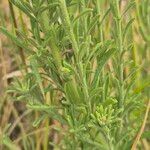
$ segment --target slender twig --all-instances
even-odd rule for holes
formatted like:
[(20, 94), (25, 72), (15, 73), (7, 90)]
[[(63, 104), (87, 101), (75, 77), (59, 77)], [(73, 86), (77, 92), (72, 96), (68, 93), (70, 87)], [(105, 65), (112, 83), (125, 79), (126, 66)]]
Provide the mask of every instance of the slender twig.
[[(7, 72), (6, 64), (4, 58), (3, 48), (2, 43), (0, 38), (0, 57), (2, 64), (2, 73), (3, 77), (6, 76)], [(7, 79), (4, 79), (4, 87), (6, 88), (8, 84), (7, 81)]]
[(8, 135), (12, 135), (11, 134), (17, 125), (21, 120), (21, 119), (27, 115), (32, 111), (30, 110), (28, 110), (24, 112), (21, 116), (17, 117), (16, 121), (15, 121), (11, 127), (8, 132)]
[(146, 126), (146, 122), (148, 117), (148, 114), (150, 110), (150, 100), (149, 100), (145, 114), (143, 122), (141, 127), (133, 143), (131, 150), (136, 150), (136, 148), (138, 144), (138, 142), (139, 142), (143, 132), (144, 132), (145, 126)]

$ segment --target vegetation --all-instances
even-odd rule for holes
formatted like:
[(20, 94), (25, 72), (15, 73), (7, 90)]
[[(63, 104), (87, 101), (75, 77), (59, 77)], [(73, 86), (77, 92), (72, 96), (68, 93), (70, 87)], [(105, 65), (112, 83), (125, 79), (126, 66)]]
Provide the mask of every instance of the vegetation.
[[(150, 124), (148, 115), (150, 107), (150, 50), (150, 0), (47, 0), (9, 0), (7, 3), (2, 1), (0, 6), (6, 5), (0, 11), (1, 20), (0, 24), (1, 40), (0, 38), (1, 79), (0, 88), (5, 89), (1, 91), (0, 110), (0, 149), (22, 150), (43, 150), (56, 149), (76, 150), (80, 149), (91, 150), (128, 150), (143, 149), (148, 150), (150, 147)], [(5, 7), (9, 8), (8, 15), (5, 14)], [(7, 59), (10, 63), (10, 69), (8, 70)]]

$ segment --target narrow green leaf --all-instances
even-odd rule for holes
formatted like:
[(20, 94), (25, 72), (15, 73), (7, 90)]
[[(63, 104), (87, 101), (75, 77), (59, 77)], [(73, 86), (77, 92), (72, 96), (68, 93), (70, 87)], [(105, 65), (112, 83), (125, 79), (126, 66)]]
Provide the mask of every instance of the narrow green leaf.
[(98, 62), (98, 67), (95, 73), (95, 74), (94, 78), (92, 82), (94, 85), (97, 80), (100, 74), (103, 67), (111, 56), (112, 54), (113, 56), (113, 53), (117, 50), (113, 48), (109, 50), (101, 57), (99, 64)]
[(13, 34), (9, 32), (6, 28), (0, 27), (0, 31), (5, 35), (8, 37), (18, 46), (31, 52), (32, 51), (28, 46), (28, 45), (18, 38)]

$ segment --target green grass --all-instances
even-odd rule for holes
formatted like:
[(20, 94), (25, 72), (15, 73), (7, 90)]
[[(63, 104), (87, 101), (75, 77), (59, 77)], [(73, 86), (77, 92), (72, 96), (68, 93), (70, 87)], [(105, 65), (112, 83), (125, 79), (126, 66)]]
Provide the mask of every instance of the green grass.
[[(148, 119), (149, 105), (149, 87), (150, 83), (149, 70), (149, 50), (150, 40), (149, 36), (150, 14), (150, 4), (149, 0), (138, 1), (100, 0), (49, 0), (45, 1), (41, 0), (10, 0), (9, 2), (11, 29), (8, 30), (7, 26), (1, 25), (0, 32), (7, 36), (14, 43), (10, 43), (13, 47), (14, 57), (17, 65), (17, 69), (21, 71), (21, 75), (13, 80), (7, 87), (6, 94), (6, 103), (10, 104), (15, 118), (26, 117), (27, 126), (20, 120), (9, 124), (9, 119), (1, 128), (0, 141), (3, 149), (47, 150), (52, 148), (57, 149), (82, 149), (89, 150), (93, 149), (112, 150), (146, 149), (144, 145), (149, 145), (149, 123)], [(18, 113), (18, 108), (13, 106), (16, 104), (26, 106), (21, 114)], [(19, 133), (15, 136), (11, 136), (15, 131), (15, 127), (19, 127)], [(5, 106), (3, 103), (1, 112), (5, 116)], [(2, 14), (0, 19), (4, 20)]]

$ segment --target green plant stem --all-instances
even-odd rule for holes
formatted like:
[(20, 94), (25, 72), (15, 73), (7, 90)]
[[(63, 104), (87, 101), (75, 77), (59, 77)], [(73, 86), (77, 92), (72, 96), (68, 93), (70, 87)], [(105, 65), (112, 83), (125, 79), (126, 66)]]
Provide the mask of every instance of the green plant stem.
[(124, 91), (124, 87), (123, 82), (124, 82), (123, 75), (123, 61), (122, 57), (123, 47), (122, 30), (122, 21), (121, 14), (119, 6), (119, 0), (116, 0), (117, 16), (116, 15), (117, 19), (116, 17), (117, 32), (118, 33), (117, 36), (118, 36), (117, 38), (117, 42), (119, 53), (118, 60), (119, 64), (118, 68), (119, 74), (119, 81), (120, 85), (119, 94), (119, 107), (122, 108), (123, 108)]
[[(102, 17), (101, 16), (102, 16), (102, 12), (100, 7), (101, 5), (101, 4), (100, 0), (95, 1), (97, 2), (97, 11), (100, 16), (100, 17), (99, 24), (100, 22)], [(99, 26), (100, 38), (101, 42), (103, 43), (104, 40), (103, 33), (102, 25)]]
[[(85, 33), (84, 35), (86, 39), (87, 35), (87, 17), (85, 17), (87, 16), (83, 17), (83, 20)], [(86, 8), (86, 4), (85, 0), (81, 0), (82, 6), (82, 10), (85, 10)]]
[(60, 7), (62, 15), (64, 18), (63, 19), (65, 28), (69, 35), (70, 40), (71, 40), (75, 56), (75, 57), (78, 61), (77, 56), (78, 51), (79, 53), (79, 48), (77, 43), (73, 32), (73, 28), (72, 28), (69, 16), (67, 9), (65, 0), (59, 0), (60, 4)]
[(87, 88), (86, 77), (85, 79), (86, 75), (83, 72), (84, 68), (83, 70), (83, 65), (81, 61), (78, 56), (79, 54), (79, 48), (76, 40), (75, 37), (72, 26), (71, 27), (71, 23), (69, 15), (67, 10), (66, 1), (64, 0), (59, 0), (60, 4), (60, 7), (63, 19), (64, 25), (65, 28), (68, 34), (71, 41), (74, 52), (75, 58), (77, 65), (78, 70), (82, 80), (83, 91), (85, 96), (85, 100), (88, 102), (89, 108), (90, 113), (91, 111), (91, 104), (89, 100), (88, 87)]
[[(99, 16), (100, 14), (100, 18), (99, 23), (100, 24), (102, 16), (102, 12), (100, 6), (101, 8), (101, 1), (99, 0), (95, 1), (97, 2), (97, 11)], [(102, 24), (98, 26), (100, 38), (100, 40), (102, 44), (103, 47), (104, 38), (103, 35), (103, 31)], [(104, 82), (104, 69), (102, 69), (101, 77), (102, 83), (105, 83)], [(102, 94), (102, 102), (106, 101), (105, 100), (105, 92), (103, 89)], [(104, 88), (104, 84), (103, 84), (103, 88)]]

